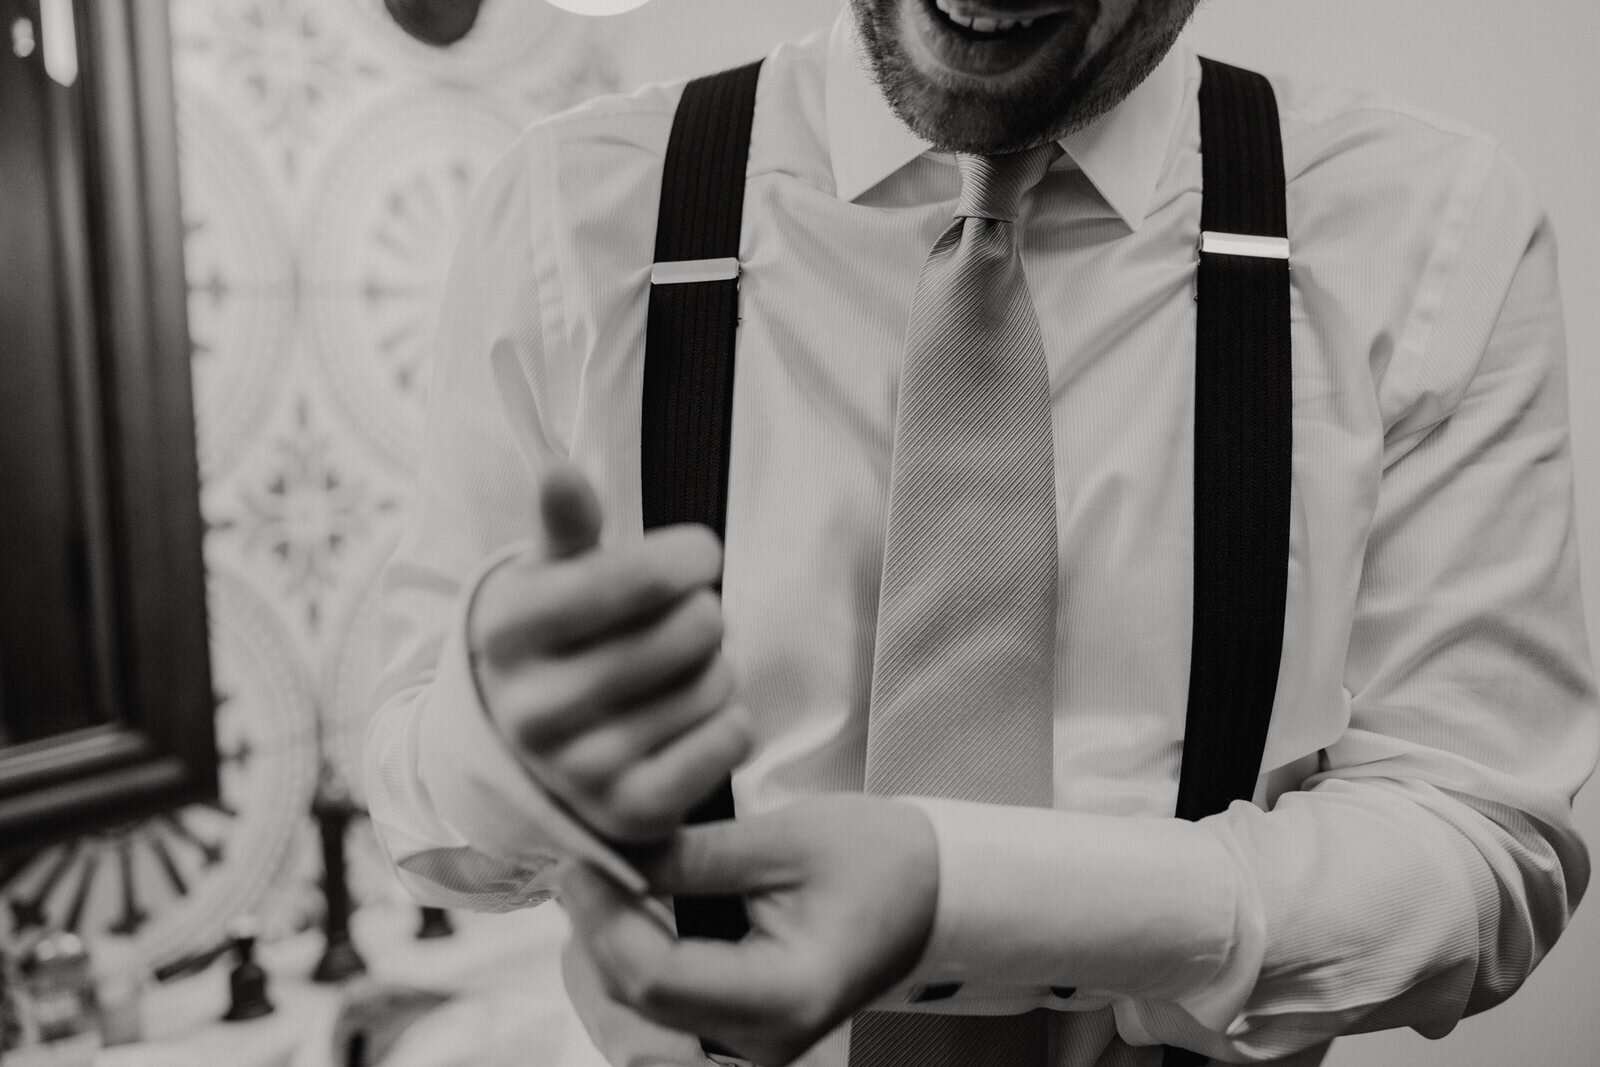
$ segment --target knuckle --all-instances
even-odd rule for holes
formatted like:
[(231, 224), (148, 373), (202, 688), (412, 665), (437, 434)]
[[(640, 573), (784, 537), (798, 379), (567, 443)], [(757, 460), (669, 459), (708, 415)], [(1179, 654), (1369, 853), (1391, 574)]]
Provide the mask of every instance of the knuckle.
[(503, 609), (487, 587), (482, 587), (473, 599), (469, 609), (467, 621), (467, 636), (469, 649), (480, 658), (491, 658), (495, 650), (494, 646), (497, 634), (504, 626)]
[(610, 777), (603, 767), (588, 759), (574, 757), (569, 750), (549, 761), (550, 769), (568, 788), (571, 792), (581, 797), (597, 797), (605, 795), (609, 791)]
[(474, 600), (469, 613), (467, 630), (468, 646), (475, 658), (495, 667), (502, 667), (511, 661), (514, 647), (515, 624), (509, 604), (483, 589)]
[(611, 824), (610, 832), (620, 840), (632, 843), (644, 843), (667, 836), (674, 824), (676, 813), (668, 809), (657, 794), (638, 773), (621, 775), (611, 780), (605, 806)]
[(648, 610), (670, 601), (679, 591), (669, 553), (665, 551), (656, 533), (647, 533), (643, 541), (619, 546), (605, 560), (609, 592), (620, 607), (634, 611)]
[(591, 932), (588, 938), (588, 949), (603, 990), (609, 998), (618, 1003), (626, 1005), (633, 1004), (630, 995), (634, 968), (623, 959), (610, 930), (604, 928)]
[(521, 716), (517, 722), (515, 738), (520, 748), (526, 752), (547, 760), (553, 755), (562, 733), (554, 717), (547, 713), (540, 712)]
[(662, 1015), (669, 1011), (673, 1000), (671, 984), (664, 975), (665, 961), (659, 952), (641, 951), (636, 944), (633, 951), (626, 951), (616, 928), (607, 926), (590, 933), (587, 947), (602, 988), (610, 999), (649, 1017)]
[(641, 613), (656, 609), (658, 605), (670, 602), (677, 593), (677, 588), (669, 573), (659, 566), (646, 565), (635, 569), (620, 594), (624, 609), (630, 613)]
[(520, 568), (505, 565), (490, 572), (473, 596), (467, 619), (468, 646), (476, 658), (502, 670), (539, 654), (547, 646), (553, 608), (540, 573), (526, 573)]
[(551, 711), (537, 686), (529, 686), (523, 678), (513, 676), (508, 678), (486, 680), (482, 689), (484, 701), (491, 718), (499, 725), (503, 733), (518, 747), (527, 751), (538, 752), (543, 746), (542, 733)]
[(666, 987), (652, 966), (636, 966), (630, 968), (630, 973), (624, 980), (629, 1005), (647, 1016), (656, 1016), (670, 1008), (670, 998)]
[[(615, 969), (597, 961), (596, 969), (601, 986), (607, 998), (619, 1005), (630, 1006), (623, 978)], [(596, 956), (600, 955), (599, 947), (595, 946), (591, 950)]]
[(729, 701), (735, 691), (735, 679), (731, 668), (724, 657), (719, 655), (715, 657), (703, 672), (696, 685), (696, 700), (702, 707), (713, 708), (721, 707)]
[(629, 968), (629, 972), (620, 979), (624, 1003), (647, 1017), (656, 1017), (668, 1009), (669, 1001), (664, 985), (652, 969), (636, 965)]
[(548, 667), (534, 683), (544, 687), (543, 699), (553, 714), (573, 718), (586, 718), (604, 707), (603, 690), (605, 679), (605, 666), (590, 655), (548, 660)]
[(557, 771), (581, 792), (598, 796), (609, 792), (612, 782), (626, 764), (628, 756), (626, 745), (611, 731), (588, 735), (567, 746), (555, 760)]
[(503, 671), (514, 666), (523, 647), (520, 635), (509, 623), (498, 622), (485, 625), (471, 640), (471, 647), (479, 660), (497, 671)]
[(700, 589), (686, 598), (680, 611), (680, 624), (686, 632), (689, 643), (695, 651), (707, 651), (719, 645), (725, 632), (720, 604), (716, 596), (709, 589)]
[(548, 701), (546, 691), (536, 685), (529, 685), (524, 682), (506, 687), (500, 691), (498, 702), (506, 715), (516, 724), (515, 739), (522, 749), (539, 754), (546, 754), (555, 737), (555, 707)]
[(489, 622), (503, 619), (519, 600), (518, 589), (524, 579), (521, 569), (513, 565), (513, 561), (507, 560), (492, 569), (481, 578), (472, 600), (473, 615)]
[(730, 705), (722, 711), (714, 722), (716, 747), (716, 752), (730, 767), (741, 762), (752, 753), (755, 743), (755, 737), (748, 713), (742, 705)]
[(653, 534), (649, 539), (650, 550), (656, 563), (682, 583), (700, 584), (712, 579), (720, 572), (722, 561), (722, 547), (719, 540), (709, 527), (701, 524), (684, 524), (663, 529)]
[(517, 747), (528, 755), (547, 760), (552, 753), (554, 730), (544, 716), (526, 716), (517, 720), (513, 737)]
[(723, 547), (721, 541), (710, 527), (703, 524), (692, 524), (685, 528), (684, 538), (686, 550), (695, 553), (697, 558), (703, 559), (709, 567), (720, 568), (722, 561)]

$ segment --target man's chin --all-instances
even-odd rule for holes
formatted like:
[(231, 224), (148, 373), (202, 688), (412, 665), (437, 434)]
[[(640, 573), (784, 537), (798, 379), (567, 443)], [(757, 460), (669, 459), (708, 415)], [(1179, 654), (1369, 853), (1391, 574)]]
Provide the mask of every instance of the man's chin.
[(1041, 19), (1032, 27), (991, 39), (961, 30), (939, 13), (930, 0), (900, 0), (893, 17), (867, 30), (880, 83), (899, 117), (915, 133), (942, 150), (994, 154), (1016, 151), (1056, 138), (1066, 131), (1076, 87), (1071, 73), (1080, 63), (1088, 33), (1087, 19), (1063, 12)]

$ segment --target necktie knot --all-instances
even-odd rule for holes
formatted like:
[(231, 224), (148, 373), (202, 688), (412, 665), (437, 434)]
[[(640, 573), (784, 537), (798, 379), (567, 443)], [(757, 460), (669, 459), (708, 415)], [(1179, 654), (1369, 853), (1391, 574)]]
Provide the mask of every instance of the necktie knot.
[(984, 218), (1007, 222), (1015, 222), (1022, 195), (1040, 181), (1061, 150), (1053, 141), (1018, 153), (989, 156), (958, 153), (957, 160), (962, 179), (962, 188), (955, 214), (956, 218)]

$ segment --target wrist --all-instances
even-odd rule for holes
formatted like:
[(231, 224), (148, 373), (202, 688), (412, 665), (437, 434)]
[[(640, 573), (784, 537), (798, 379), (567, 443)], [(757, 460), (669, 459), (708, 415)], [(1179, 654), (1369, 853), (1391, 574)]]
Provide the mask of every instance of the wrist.
[(1211, 982), (1225, 967), (1237, 944), (1237, 917), (1244, 888), (1222, 845), (1197, 825), (1172, 819), (1115, 817), (908, 797), (928, 818), (937, 838), (939, 892), (933, 929), (922, 956), (905, 981), (920, 988), (971, 985), (1040, 993), (1066, 988), (1110, 994), (1180, 1000)]

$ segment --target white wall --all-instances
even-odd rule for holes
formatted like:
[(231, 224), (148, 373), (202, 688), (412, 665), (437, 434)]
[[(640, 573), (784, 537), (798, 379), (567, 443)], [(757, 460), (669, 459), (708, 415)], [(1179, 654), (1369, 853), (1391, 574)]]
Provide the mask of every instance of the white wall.
[[(1189, 36), (1202, 52), (1268, 70), (1292, 70), (1319, 78), (1380, 88), (1489, 130), (1506, 144), (1540, 188), (1560, 234), (1571, 351), (1574, 445), (1579, 465), (1579, 518), (1589, 618), (1600, 635), (1600, 423), (1593, 416), (1600, 407), (1600, 205), (1592, 190), (1600, 174), (1600, 4), (1590, 0), (1206, 0)], [(1346, 1039), (1329, 1060), (1336, 1067), (1505, 1067), (1589, 1067), (1600, 1062), (1600, 894), (1600, 888), (1547, 962), (1513, 1000), (1489, 1014), (1464, 1022), (1451, 1037), (1434, 1044), (1408, 1031)], [(626, 83), (704, 71), (759, 55), (769, 43), (829, 22), (836, 0), (657, 0), (608, 25)], [(1600, 852), (1600, 786), (1580, 796), (1580, 821)]]

